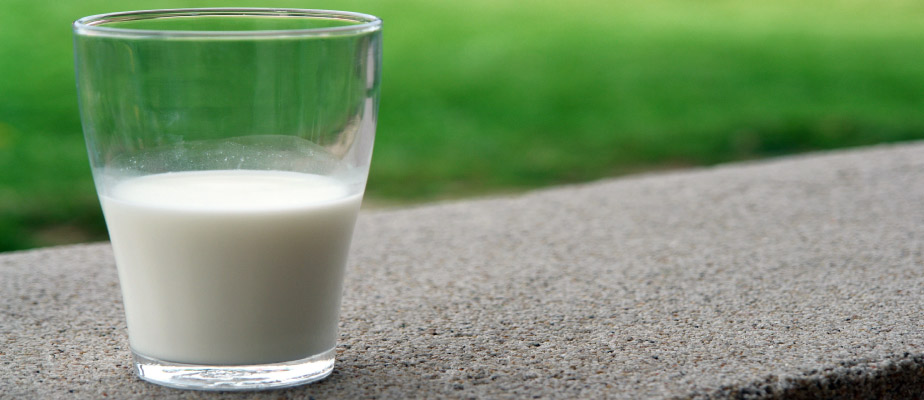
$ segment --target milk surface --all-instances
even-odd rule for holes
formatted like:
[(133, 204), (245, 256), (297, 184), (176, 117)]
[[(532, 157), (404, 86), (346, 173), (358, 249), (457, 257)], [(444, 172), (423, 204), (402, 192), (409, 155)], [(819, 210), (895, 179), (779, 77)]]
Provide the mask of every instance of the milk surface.
[(109, 230), (120, 278), (131, 346), (136, 353), (162, 360), (195, 364), (236, 365), (293, 361), (321, 353), (335, 347), (343, 273), (351, 237), (362, 196), (335, 180), (315, 175), (276, 171), (226, 170), (158, 174), (124, 180), (101, 195), (101, 202)]

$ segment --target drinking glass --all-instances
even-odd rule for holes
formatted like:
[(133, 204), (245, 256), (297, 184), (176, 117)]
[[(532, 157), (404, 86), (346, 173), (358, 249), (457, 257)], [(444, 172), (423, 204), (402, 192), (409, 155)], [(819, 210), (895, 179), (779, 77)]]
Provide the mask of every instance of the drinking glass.
[(108, 227), (119, 277), (136, 373), (144, 380), (172, 387), (211, 390), (245, 390), (294, 386), (324, 378), (333, 371), (343, 274), (354, 225), (366, 183), (372, 151), (380, 83), (382, 23), (378, 17), (357, 13), (325, 10), (220, 8), (135, 11), (85, 17), (74, 22), (75, 63), (81, 118), (94, 179)]

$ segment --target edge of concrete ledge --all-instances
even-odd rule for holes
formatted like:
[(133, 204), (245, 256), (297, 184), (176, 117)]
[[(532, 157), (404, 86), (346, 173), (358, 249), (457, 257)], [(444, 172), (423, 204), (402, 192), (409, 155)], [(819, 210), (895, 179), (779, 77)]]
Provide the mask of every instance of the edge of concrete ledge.
[(683, 398), (700, 400), (723, 399), (790, 399), (794, 400), (829, 399), (906, 399), (919, 398), (924, 392), (924, 354), (905, 353), (878, 360), (872, 359), (846, 361), (821, 369), (806, 370), (796, 374), (784, 376), (768, 376), (763, 380), (722, 387), (715, 391), (700, 393), (693, 393)]

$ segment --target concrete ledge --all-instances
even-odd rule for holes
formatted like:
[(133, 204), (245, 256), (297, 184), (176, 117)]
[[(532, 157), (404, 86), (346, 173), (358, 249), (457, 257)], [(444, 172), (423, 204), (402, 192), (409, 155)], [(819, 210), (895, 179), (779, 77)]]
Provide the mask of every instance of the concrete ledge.
[(197, 393), (164, 388), (141, 382), (132, 375), (116, 274), (108, 244), (62, 247), (0, 255), (0, 397), (5, 398), (331, 398), (598, 398), (916, 398), (924, 395), (924, 143), (911, 143), (555, 188), (510, 198), (468, 201), (362, 214), (347, 277), (336, 372), (322, 383), (268, 393)]

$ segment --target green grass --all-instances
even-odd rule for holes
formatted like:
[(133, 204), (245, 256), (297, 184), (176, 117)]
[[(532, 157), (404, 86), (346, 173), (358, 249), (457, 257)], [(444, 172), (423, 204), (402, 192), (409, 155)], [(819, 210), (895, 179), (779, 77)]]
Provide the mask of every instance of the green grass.
[(265, 6), (343, 9), (377, 14), (385, 20), (385, 62), (379, 127), (367, 198), (381, 202), (404, 202), (517, 190), (560, 183), (583, 181), (656, 168), (699, 165), (808, 151), (924, 138), (924, 2), (835, 0), (814, 4), (791, 0), (745, 2), (734, 0), (687, 1), (601, 0), (512, 2), (481, 0), (450, 2), (420, 0), (356, 1), (123, 1), (114, 7), (110, 1), (65, 2), (6, 0), (0, 6), (0, 177), (0, 251), (66, 242), (106, 238), (80, 133), (73, 79), (70, 21), (87, 14), (134, 9), (203, 6)]

